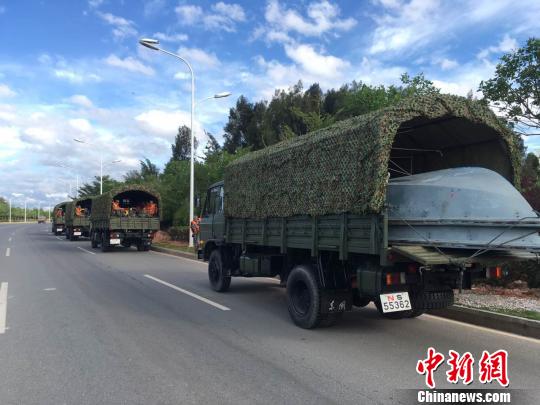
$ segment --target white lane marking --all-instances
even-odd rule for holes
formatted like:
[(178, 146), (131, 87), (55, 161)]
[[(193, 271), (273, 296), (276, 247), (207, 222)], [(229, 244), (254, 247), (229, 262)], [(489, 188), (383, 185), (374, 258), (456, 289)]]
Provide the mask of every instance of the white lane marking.
[(81, 247), (76, 247), (79, 249), (87, 253), (95, 255), (97, 253), (93, 252), (92, 252)]
[(6, 257), (9, 257), (11, 252), (11, 248), (8, 247), (6, 250)]
[(8, 242), (11, 242), (12, 241), (12, 237), (9, 237), (8, 240)]
[(457, 324), (461, 326), (467, 327), (483, 331), (501, 335), (507, 337), (515, 338), (524, 340), (535, 343), (540, 344), (540, 339), (533, 338), (512, 333), (498, 330), (492, 329), (485, 327), (467, 323), (458, 321), (451, 319), (440, 317), (433, 315), (428, 314), (424, 314), (420, 318), (429, 318), (434, 320), (447, 322)]
[(46, 288), (44, 289), (42, 290), (44, 291), (56, 291), (56, 288)]
[(221, 310), (225, 311), (229, 311), (231, 309), (227, 307), (203, 297), (174, 285), (162, 280), (147, 274), (145, 274), (145, 277), (157, 282), (161, 284), (169, 287), (175, 290), (185, 294), (191, 297), (201, 301)]
[(6, 329), (6, 324), (7, 304), (7, 299), (8, 283), (3, 281), (0, 285), (0, 334), (4, 334)]
[(59, 240), (63, 240), (63, 239), (57, 236), (55, 237)]

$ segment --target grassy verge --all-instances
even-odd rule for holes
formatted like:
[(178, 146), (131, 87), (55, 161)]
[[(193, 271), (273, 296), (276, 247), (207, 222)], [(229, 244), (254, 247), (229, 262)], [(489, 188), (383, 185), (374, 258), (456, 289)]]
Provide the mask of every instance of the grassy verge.
[(153, 245), (159, 247), (165, 248), (178, 251), (195, 254), (196, 253), (194, 248), (191, 248), (187, 246), (184, 246), (169, 242), (154, 242)]
[(534, 320), (540, 321), (540, 312), (533, 311), (529, 310), (515, 309), (508, 309), (488, 307), (475, 307), (467, 305), (459, 304), (465, 307), (473, 309), (479, 309), (492, 312), (524, 318)]

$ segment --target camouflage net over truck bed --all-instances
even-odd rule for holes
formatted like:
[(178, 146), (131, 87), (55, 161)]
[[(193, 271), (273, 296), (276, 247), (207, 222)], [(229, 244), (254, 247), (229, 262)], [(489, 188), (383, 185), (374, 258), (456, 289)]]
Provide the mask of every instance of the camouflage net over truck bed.
[(95, 197), (81, 197), (83, 198), (76, 199), (66, 204), (66, 212), (65, 219), (66, 225), (70, 227), (74, 225), (81, 226), (88, 226), (90, 223), (90, 217), (92, 205), (92, 199)]
[[(90, 219), (92, 223), (98, 222), (107, 222), (116, 217), (143, 218), (155, 217), (161, 219), (162, 212), (161, 197), (156, 191), (148, 187), (141, 185), (126, 185), (114, 189), (101, 195), (94, 197), (92, 204), (92, 210)], [(157, 211), (154, 215), (150, 215), (145, 212), (144, 207), (150, 200), (157, 204)], [(113, 210), (113, 201), (118, 201), (120, 210)]]
[(70, 203), (69, 201), (65, 201), (56, 205), (53, 209), (52, 216), (51, 214), (51, 219), (53, 224), (65, 224), (66, 205)]
[[(357, 214), (379, 213), (384, 205), (389, 172), (390, 155), (397, 135), (420, 128), (424, 141), (436, 137), (441, 140), (439, 148), (449, 156), (438, 168), (432, 164), (430, 170), (468, 165), (473, 166), (483, 166), (499, 172), (514, 184), (519, 184), (519, 150), (515, 136), (493, 113), (490, 109), (479, 102), (448, 95), (436, 95), (405, 100), (394, 106), (339, 122), (329, 127), (273, 145), (265, 149), (253, 152), (231, 163), (225, 170), (225, 212), (228, 217), (250, 218), (283, 217), (298, 215), (322, 215), (346, 212)], [(491, 150), (483, 149), (477, 154), (476, 149), (463, 146), (463, 139), (474, 146), (482, 143), (487, 137), (497, 150), (496, 163), (490, 163)], [(450, 149), (451, 138), (455, 142)], [(422, 147), (430, 143), (426, 141)]]

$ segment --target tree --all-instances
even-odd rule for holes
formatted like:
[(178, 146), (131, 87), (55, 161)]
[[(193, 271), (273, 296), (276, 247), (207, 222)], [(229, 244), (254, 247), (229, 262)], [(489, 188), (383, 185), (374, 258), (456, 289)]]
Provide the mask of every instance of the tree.
[(534, 131), (540, 128), (540, 39), (530, 38), (524, 47), (502, 56), (495, 70), (495, 77), (480, 83), (479, 89), (483, 94), (486, 101), (490, 102), (503, 113), (510, 122), (514, 124), (514, 129), (525, 135), (540, 135), (540, 133)]
[[(81, 186), (79, 190), (79, 197), (95, 196), (100, 194), (100, 176), (95, 176), (94, 180), (90, 183), (86, 183)], [(117, 181), (113, 179), (108, 175), (103, 175), (103, 194), (117, 187), (122, 183)]]
[[(171, 161), (175, 160), (179, 161), (191, 159), (191, 129), (184, 125), (179, 127), (177, 135), (176, 135), (174, 144), (171, 145), (172, 154)], [(195, 137), (194, 148), (197, 149), (198, 143)]]
[(220, 145), (214, 136), (210, 133), (206, 132), (208, 139), (207, 146), (206, 144), (204, 155), (205, 153), (205, 159), (206, 161), (209, 157), (221, 152), (222, 149)]
[(159, 171), (158, 167), (146, 158), (139, 161), (140, 165), (140, 170), (131, 170), (127, 172), (124, 176), (124, 181), (129, 184), (153, 183), (159, 180)]

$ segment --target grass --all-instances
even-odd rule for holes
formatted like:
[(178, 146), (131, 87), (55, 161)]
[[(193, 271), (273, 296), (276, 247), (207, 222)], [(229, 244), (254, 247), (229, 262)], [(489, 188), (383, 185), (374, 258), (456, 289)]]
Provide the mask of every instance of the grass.
[(169, 242), (164, 242), (166, 241), (162, 242), (154, 242), (153, 245), (159, 247), (175, 250), (183, 252), (191, 253), (195, 254), (195, 248), (191, 248), (188, 246), (184, 246), (177, 243)]
[(459, 304), (472, 309), (479, 309), (497, 313), (519, 317), (534, 320), (540, 321), (540, 312), (533, 311), (529, 310), (515, 309), (508, 309), (489, 307), (475, 307), (467, 305)]

